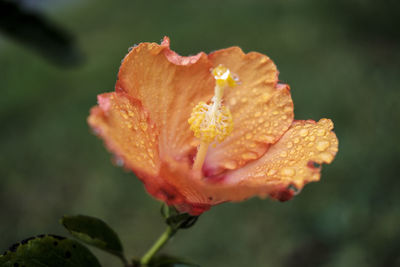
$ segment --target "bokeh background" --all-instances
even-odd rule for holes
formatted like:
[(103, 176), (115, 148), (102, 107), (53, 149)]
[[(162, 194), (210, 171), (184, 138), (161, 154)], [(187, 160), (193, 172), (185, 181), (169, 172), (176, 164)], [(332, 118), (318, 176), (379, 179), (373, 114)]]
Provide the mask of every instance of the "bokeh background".
[[(268, 0), (148, 0), (17, 1), (1, 1), (3, 11), (0, 22), (0, 251), (23, 238), (43, 233), (67, 234), (57, 222), (63, 214), (84, 214), (101, 217), (120, 233), (127, 255), (142, 255), (163, 230), (164, 226), (159, 214), (159, 203), (148, 196), (134, 175), (112, 164), (111, 157), (99, 139), (92, 135), (86, 123), (89, 109), (96, 104), (96, 94), (113, 90), (120, 62), (130, 46), (143, 41), (159, 42), (164, 35), (170, 36), (173, 49), (184, 55), (239, 45), (245, 51), (259, 51), (271, 57), (280, 69), (280, 80), (291, 85), (296, 119), (332, 118), (340, 144), (339, 152), (333, 164), (323, 167), (322, 182), (307, 185), (301, 194), (286, 203), (255, 199), (236, 204), (223, 204), (204, 214), (192, 230), (180, 232), (163, 251), (187, 258), (203, 266), (321, 266), (325, 267), (348, 266), (400, 266), (400, 181), (399, 177), (400, 67), (399, 1), (347, 0), (324, 1)], [(119, 261), (94, 249), (104, 266), (119, 266)], [(22, 7), (15, 16), (5, 12), (4, 5), (12, 3)]]

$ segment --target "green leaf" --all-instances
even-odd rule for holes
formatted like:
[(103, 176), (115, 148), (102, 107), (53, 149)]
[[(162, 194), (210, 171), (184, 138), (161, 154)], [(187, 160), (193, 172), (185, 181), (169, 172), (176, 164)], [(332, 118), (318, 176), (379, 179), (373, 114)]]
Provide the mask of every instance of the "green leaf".
[(101, 220), (97, 218), (81, 215), (75, 216), (65, 216), (61, 219), (61, 223), (73, 236), (86, 243), (113, 254), (119, 257), (123, 257), (123, 249), (119, 238), (113, 229), (110, 228), (106, 223)]
[(76, 41), (72, 35), (65, 29), (59, 26), (42, 14), (36, 11), (25, 8), (21, 1), (16, 1), (0, 0), (0, 32), (21, 43), (22, 45), (34, 50), (51, 62), (62, 67), (73, 67), (83, 63), (84, 58), (81, 50), (77, 45)]
[(40, 236), (28, 238), (12, 246), (2, 255), (0, 255), (0, 266), (3, 267), (55, 267), (99, 267), (101, 266), (95, 256), (84, 246), (77, 241), (54, 235), (40, 235)]
[(147, 266), (150, 267), (200, 267), (200, 266), (196, 264), (190, 263), (185, 260), (171, 256), (165, 255), (161, 255), (157, 257), (154, 257)]

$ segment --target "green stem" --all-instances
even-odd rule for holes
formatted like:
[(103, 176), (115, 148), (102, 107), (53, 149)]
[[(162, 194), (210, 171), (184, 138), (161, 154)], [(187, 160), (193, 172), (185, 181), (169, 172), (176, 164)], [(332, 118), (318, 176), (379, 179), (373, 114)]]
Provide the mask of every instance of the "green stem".
[(177, 231), (178, 230), (174, 229), (170, 226), (168, 226), (164, 232), (153, 245), (145, 254), (141, 259), (140, 261), (141, 265), (147, 265), (155, 254), (162, 248)]

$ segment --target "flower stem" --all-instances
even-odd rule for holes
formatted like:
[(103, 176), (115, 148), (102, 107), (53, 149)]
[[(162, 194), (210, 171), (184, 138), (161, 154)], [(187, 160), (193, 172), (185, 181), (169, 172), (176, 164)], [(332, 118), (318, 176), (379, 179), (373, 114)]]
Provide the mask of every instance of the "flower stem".
[(177, 229), (175, 229), (170, 226), (168, 226), (164, 232), (153, 245), (145, 254), (141, 259), (140, 261), (141, 265), (145, 265), (149, 263), (153, 256), (162, 248), (177, 231)]

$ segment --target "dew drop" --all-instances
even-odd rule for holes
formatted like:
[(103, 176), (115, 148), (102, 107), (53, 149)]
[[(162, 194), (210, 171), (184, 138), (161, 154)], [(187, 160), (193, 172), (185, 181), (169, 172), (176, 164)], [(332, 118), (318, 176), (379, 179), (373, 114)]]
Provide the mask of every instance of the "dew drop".
[(278, 172), (274, 169), (270, 169), (267, 173), (268, 176), (272, 176)]
[(224, 166), (226, 169), (235, 169), (237, 167), (237, 163), (234, 161), (229, 161), (225, 163)]
[(280, 154), (281, 157), (287, 157), (287, 152), (286, 151), (282, 151)]
[(327, 141), (319, 141), (316, 146), (317, 150), (321, 151), (321, 152), (326, 150), (330, 145), (331, 144)]
[(309, 140), (312, 141), (314, 141), (316, 137), (313, 135), (311, 136), (309, 136)]
[(272, 142), (274, 141), (274, 137), (269, 135), (264, 135), (260, 136), (261, 140), (265, 142)]
[(321, 159), (325, 162), (329, 162), (332, 161), (333, 157), (330, 153), (325, 152), (323, 153), (322, 153), (319, 155)]
[(326, 132), (324, 129), (319, 129), (317, 132), (317, 136), (324, 136)]
[(300, 140), (297, 136), (296, 138), (294, 138), (293, 142), (296, 144), (300, 142)]
[(292, 142), (288, 142), (287, 145), (288, 150), (289, 149), (293, 147), (293, 143)]
[(247, 160), (255, 159), (257, 158), (257, 154), (256, 154), (252, 152), (248, 152), (243, 154), (242, 155), (242, 159)]
[(302, 145), (298, 145), (297, 147), (296, 145), (296, 150), (300, 151), (301, 149), (302, 151), (303, 147)]
[(232, 106), (236, 105), (237, 101), (236, 98), (232, 98), (229, 100), (229, 104)]
[(143, 122), (142, 123), (141, 121), (140, 126), (143, 131), (146, 131), (148, 126), (147, 123)]
[(122, 167), (124, 165), (124, 161), (121, 157), (117, 157), (117, 155), (114, 159), (115, 164), (120, 167)]
[(293, 109), (294, 108), (290, 106), (286, 106), (284, 109), (284, 112), (291, 112)]
[(267, 93), (265, 93), (261, 96), (261, 100), (264, 102), (268, 101), (270, 99), (271, 95)]
[(299, 131), (299, 135), (303, 137), (307, 136), (309, 132), (307, 129), (302, 129)]
[(295, 171), (294, 169), (289, 167), (284, 167), (286, 168), (283, 168), (280, 172), (282, 175), (291, 177), (295, 175)]

